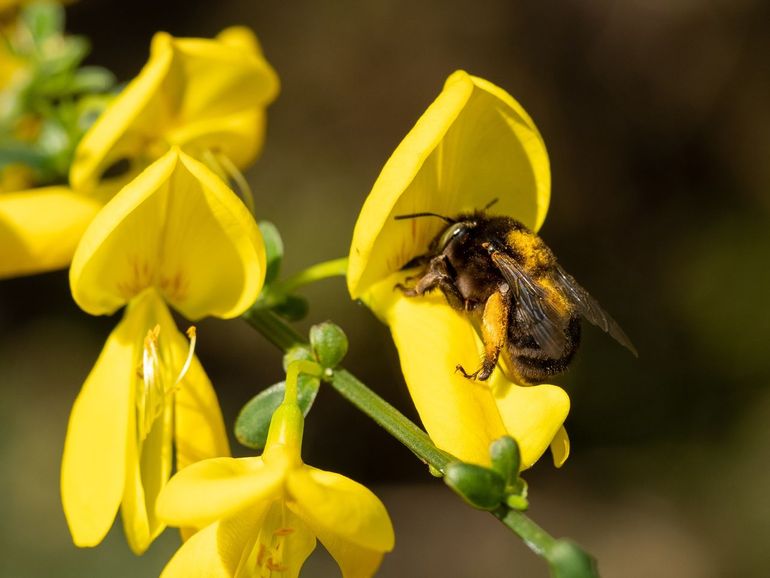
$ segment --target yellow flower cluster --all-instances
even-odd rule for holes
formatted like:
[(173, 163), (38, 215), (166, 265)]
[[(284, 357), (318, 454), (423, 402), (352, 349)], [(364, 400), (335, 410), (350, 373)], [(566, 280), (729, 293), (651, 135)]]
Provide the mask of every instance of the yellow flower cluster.
[[(0, 200), (0, 276), (16, 276), (70, 266), (70, 285), (76, 304), (92, 315), (109, 315), (126, 306), (122, 320), (111, 334), (77, 398), (70, 417), (62, 463), (61, 487), (64, 512), (76, 545), (93, 547), (102, 541), (120, 510), (127, 541), (134, 552), (143, 553), (169, 522), (183, 527), (183, 536), (190, 539), (163, 573), (168, 576), (296, 576), (318, 537), (338, 561), (346, 576), (372, 576), (385, 552), (393, 548), (393, 531), (385, 509), (372, 493), (349, 479), (303, 465), (300, 456), (302, 420), (298, 407), (289, 400), (275, 418), (270, 439), (263, 457), (232, 460), (221, 414), (213, 387), (194, 353), (195, 335), (183, 336), (176, 327), (169, 305), (192, 321), (210, 315), (225, 318), (240, 316), (256, 299), (266, 278), (265, 248), (254, 218), (225, 181), (257, 158), (264, 139), (265, 109), (278, 93), (279, 81), (249, 29), (238, 27), (226, 29), (214, 39), (176, 38), (161, 32), (153, 38), (149, 62), (112, 102), (79, 143), (69, 174), (70, 185), (15, 191), (25, 179), (11, 179), (5, 170)], [(174, 465), (185, 473), (168, 485)]]
[[(76, 214), (80, 217), (67, 223), (68, 240), (46, 222), (39, 227), (50, 234), (47, 240), (27, 227), (27, 238), (41, 245), (26, 255), (51, 258), (46, 243), (74, 248), (74, 256), (62, 249), (52, 267), (66, 264), (71, 256), (70, 283), (75, 302), (90, 315), (110, 315), (125, 305), (123, 319), (109, 337), (72, 410), (63, 454), (61, 487), (64, 511), (76, 545), (96, 546), (109, 531), (119, 507), (128, 541), (135, 553), (142, 553), (166, 526), (154, 509), (158, 497), (171, 475), (174, 462), (179, 470), (202, 459), (229, 455), (227, 437), (214, 390), (194, 353), (194, 335), (189, 344), (173, 322), (169, 305), (191, 320), (210, 315), (226, 318), (238, 316), (255, 301), (263, 285), (266, 267), (263, 241), (252, 215), (228, 185), (204, 162), (208, 151), (234, 155), (242, 167), (256, 156), (263, 140), (265, 108), (278, 92), (278, 78), (263, 57), (253, 34), (244, 28), (228, 29), (215, 39), (176, 39), (162, 32), (153, 38), (150, 61), (119, 95), (80, 142), (70, 172), (71, 190), (57, 193), (73, 207), (88, 206), (91, 210), (51, 212), (50, 204), (39, 214), (60, 221)], [(52, 192), (34, 191), (15, 195), (19, 204), (50, 203)], [(118, 159), (130, 167), (117, 179), (104, 174)]]
[[(296, 400), (288, 396), (273, 416), (265, 450), (261, 457), (230, 459), (225, 427), (213, 387), (194, 352), (194, 328), (185, 336), (177, 329), (170, 307), (192, 321), (207, 316), (233, 319), (256, 301), (266, 279), (266, 249), (252, 214), (226, 181), (258, 156), (264, 140), (266, 108), (278, 94), (279, 81), (250, 30), (236, 26), (211, 39), (177, 38), (159, 32), (152, 40), (149, 62), (112, 102), (78, 144), (66, 186), (14, 191), (9, 179), (0, 192), (0, 278), (70, 266), (70, 290), (79, 307), (93, 315), (110, 315), (125, 307), (123, 318), (108, 338), (72, 409), (64, 449), (60, 482), (64, 512), (76, 545), (95, 546), (103, 540), (119, 512), (132, 551), (142, 554), (169, 523), (181, 528), (186, 541), (164, 570), (164, 578), (296, 576), (319, 539), (338, 562), (345, 578), (366, 578), (374, 574), (385, 552), (393, 549), (393, 529), (384, 506), (369, 490), (349, 479), (304, 465), (301, 456), (303, 419)], [(487, 383), (472, 383), (454, 371), (456, 364), (473, 367), (483, 346), (471, 323), (437, 292), (416, 300), (393, 288), (405, 281), (404, 266), (423, 254), (442, 224), (436, 219), (396, 220), (397, 215), (424, 213), (455, 215), (480, 209), (497, 196), (498, 208), (537, 231), (546, 216), (550, 191), (549, 159), (537, 128), (522, 107), (504, 90), (458, 70), (390, 158), (365, 203), (352, 236), (347, 279), (350, 296), (364, 301), (391, 329), (408, 387), (426, 429), (437, 446), (466, 462), (489, 466), (489, 444), (507, 434), (518, 440), (523, 467), (531, 467), (549, 447), (557, 467), (568, 458), (569, 443), (563, 424), (569, 410), (568, 394), (555, 385), (521, 386), (497, 367)]]

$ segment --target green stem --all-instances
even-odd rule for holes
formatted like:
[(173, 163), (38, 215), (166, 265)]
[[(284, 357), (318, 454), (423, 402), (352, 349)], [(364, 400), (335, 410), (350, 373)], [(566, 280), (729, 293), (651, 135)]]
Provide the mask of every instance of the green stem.
[[(322, 378), (350, 402), (370, 417), (415, 454), (421, 460), (443, 474), (454, 458), (435, 446), (426, 433), (345, 369), (326, 370)], [(554, 557), (555, 547), (564, 542), (554, 538), (522, 512), (502, 506), (491, 513), (521, 538), (532, 551), (548, 560), (555, 577), (566, 577), (595, 578), (599, 576), (590, 569), (575, 573), (570, 569), (573, 559), (561, 561)], [(244, 313), (244, 319), (276, 346), (285, 352), (295, 347), (309, 345), (297, 332), (271, 311), (257, 306)], [(579, 560), (593, 560), (577, 547), (569, 545), (577, 551)]]
[(295, 291), (300, 287), (317, 281), (336, 276), (345, 276), (347, 271), (348, 261), (348, 257), (344, 257), (316, 264), (281, 282), (277, 283), (274, 287), (274, 291), (277, 293), (288, 295)]
[(307, 346), (307, 342), (291, 327), (285, 323), (282, 319), (272, 312), (258, 307), (254, 307), (243, 313), (243, 318), (274, 345), (285, 353), (294, 347), (303, 346)]
[(321, 378), (323, 370), (319, 364), (315, 362), (306, 360), (294, 360), (288, 366), (286, 372), (285, 387), (283, 403), (298, 404), (298, 379), (300, 374), (310, 375), (317, 378)]
[(426, 433), (387, 402), (371, 390), (353, 375), (343, 369), (334, 370), (328, 383), (350, 402), (366, 414), (414, 453), (417, 457), (443, 474), (447, 466), (454, 458), (436, 447)]
[(492, 512), (500, 521), (518, 535), (527, 545), (532, 550), (538, 555), (546, 557), (548, 552), (557, 541), (532, 520), (521, 512), (507, 508), (500, 508), (499, 510)]

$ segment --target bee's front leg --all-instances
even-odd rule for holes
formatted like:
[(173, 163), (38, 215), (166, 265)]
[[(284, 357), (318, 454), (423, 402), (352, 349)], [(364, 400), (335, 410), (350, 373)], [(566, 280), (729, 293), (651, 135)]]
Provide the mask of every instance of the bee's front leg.
[(488, 379), (496, 367), (500, 352), (507, 340), (507, 336), (511, 301), (510, 290), (508, 284), (503, 284), (489, 297), (485, 303), (481, 321), (482, 340), (485, 348), (485, 352), (481, 367), (471, 374), (467, 373), (461, 365), (456, 365), (456, 370), (462, 373), (466, 378), (484, 381)]
[(437, 287), (440, 289), (445, 296), (450, 306), (456, 309), (462, 310), (465, 306), (465, 301), (461, 294), (455, 285), (454, 279), (448, 271), (447, 260), (444, 255), (438, 255), (430, 260), (427, 270), (422, 275), (418, 276), (418, 280), (414, 287), (409, 288), (402, 284), (397, 284), (396, 288), (402, 291), (405, 295), (410, 297), (419, 296)]

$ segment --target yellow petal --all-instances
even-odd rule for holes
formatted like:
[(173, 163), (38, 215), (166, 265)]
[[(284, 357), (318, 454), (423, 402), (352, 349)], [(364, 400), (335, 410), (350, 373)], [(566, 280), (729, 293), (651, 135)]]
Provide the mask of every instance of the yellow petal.
[(279, 88), (277, 75), (260, 53), (247, 49), (248, 44), (256, 48), (256, 37), (251, 44), (244, 39), (245, 29), (241, 28), (238, 34), (242, 37), (236, 41), (232, 31), (224, 35), (226, 42), (194, 38), (174, 39), (173, 44), (175, 73), (188, 81), (180, 98), (176, 112), (179, 124), (190, 122), (208, 121), (242, 111), (258, 107), (263, 108), (276, 97)]
[(165, 524), (155, 515), (155, 504), (159, 493), (166, 484), (171, 474), (172, 462), (172, 439), (173, 413), (168, 406), (162, 416), (156, 420), (145, 441), (138, 447), (134, 438), (129, 440), (128, 447), (126, 481), (125, 491), (121, 507), (121, 515), (125, 534), (129, 545), (133, 552), (138, 555), (144, 553), (155, 538), (165, 529)]
[(534, 386), (518, 386), (508, 381), (501, 371), (497, 370), (490, 379), (489, 386), (492, 390), (507, 432), (518, 442), (520, 448), (522, 468), (530, 468), (552, 443), (560, 431), (569, 411), (570, 401), (566, 392), (558, 386), (545, 384)]
[(392, 550), (394, 543), (393, 527), (384, 505), (372, 492), (362, 485), (341, 475), (307, 466), (303, 466), (291, 472), (287, 479), (287, 489), (291, 498), (288, 506), (317, 534), (333, 535), (343, 540), (365, 549), (386, 552)]
[(439, 292), (420, 298), (408, 298), (394, 288), (402, 276), (394, 275), (375, 286), (365, 299), (367, 303), (389, 326), (398, 351), (402, 370), (411, 396), (424, 426), (436, 445), (464, 461), (485, 465), (490, 464), (489, 443), (507, 433), (488, 384), (468, 380), (455, 370), (458, 363), (469, 370), (475, 370), (481, 359), (475, 333), (468, 319), (448, 306), (444, 297)]
[(127, 470), (127, 448), (131, 429), (133, 408), (133, 382), (136, 378), (137, 364), (140, 358), (141, 340), (146, 330), (144, 315), (134, 309), (137, 314), (128, 313), (109, 337), (101, 354), (85, 383), (73, 407), (66, 436), (62, 464), (61, 488), (64, 511), (75, 543), (80, 546), (93, 546), (99, 543), (110, 528), (123, 495)]
[(74, 298), (81, 308), (94, 315), (111, 313), (145, 288), (153, 286), (162, 292), (164, 299), (191, 320), (210, 315), (228, 318), (239, 315), (254, 302), (264, 282), (265, 262), (264, 246), (255, 222), (245, 206), (221, 180), (203, 165), (173, 148), (117, 194), (102, 210), (87, 229), (75, 254), (70, 272), (70, 282)]
[(438, 218), (425, 218), (396, 221), (394, 216), (419, 212), (432, 212), (449, 216), (483, 208), (496, 197), (498, 201), (491, 212), (512, 216), (537, 230), (545, 218), (550, 194), (549, 162), (543, 141), (533, 122), (520, 105), (506, 92), (486, 81), (459, 70), (449, 77), (442, 92), (400, 144), (384, 167), (366, 201), (356, 224), (350, 251), (348, 287), (353, 299), (362, 296), (371, 285), (398, 270), (412, 258), (426, 252), (429, 242), (445, 224)]
[(175, 397), (175, 430), (176, 464), (179, 470), (189, 465), (208, 458), (230, 456), (229, 445), (221, 412), (215, 392), (199, 360), (195, 356), (187, 373), (181, 382)]
[(364, 548), (355, 543), (336, 534), (328, 528), (320, 528), (315, 531), (318, 538), (340, 567), (343, 578), (368, 578), (374, 575), (378, 569), (384, 556), (383, 551)]
[(258, 502), (277, 498), (285, 474), (283, 470), (266, 466), (260, 458), (213, 458), (190, 465), (173, 476), (159, 496), (156, 509), (160, 518), (172, 525), (185, 526), (204, 527), (216, 519), (229, 517)]
[(164, 33), (158, 33), (153, 39), (150, 59), (141, 72), (114, 101), (84, 137), (77, 149), (70, 175), (71, 182), (75, 188), (87, 190), (99, 179), (103, 171), (119, 159), (126, 158), (141, 166), (153, 161), (170, 146), (177, 145), (197, 157), (206, 149), (213, 149), (227, 156), (240, 167), (251, 162), (261, 146), (265, 127), (260, 115), (277, 94), (279, 88), (278, 77), (262, 55), (255, 37), (244, 28), (226, 30), (219, 39), (174, 38)]
[(566, 461), (570, 453), (570, 441), (564, 426), (557, 433), (550, 446), (554, 464), (557, 468), (562, 466)]
[(103, 204), (97, 199), (74, 193), (66, 187), (47, 187), (20, 192), (0, 194), (0, 278), (43, 272), (68, 266), (81, 235)]
[(79, 143), (70, 170), (70, 183), (75, 190), (88, 191), (95, 187), (103, 172), (118, 161), (148, 154), (141, 149), (155, 140), (157, 132), (168, 123), (167, 103), (159, 97), (164, 82), (170, 71), (173, 55), (171, 37), (164, 33), (157, 33), (152, 41), (150, 59), (137, 77), (127, 85), (85, 134)]
[(233, 578), (231, 558), (240, 554), (247, 536), (243, 536), (240, 544), (237, 540), (226, 541), (223, 548), (223, 542), (219, 540), (220, 530), (220, 522), (215, 522), (195, 534), (185, 542), (166, 565), (161, 574), (161, 578)]

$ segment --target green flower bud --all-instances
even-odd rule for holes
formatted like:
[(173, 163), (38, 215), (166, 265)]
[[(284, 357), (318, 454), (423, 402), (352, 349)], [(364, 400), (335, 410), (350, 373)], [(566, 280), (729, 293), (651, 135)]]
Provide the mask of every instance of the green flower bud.
[(553, 544), (548, 550), (545, 555), (549, 563), (552, 578), (599, 578), (598, 570), (595, 559), (588, 554), (577, 545), (567, 540), (561, 539)]
[(517, 443), (511, 436), (504, 436), (490, 443), (490, 455), (493, 469), (499, 473), (503, 478), (508, 486), (515, 483), (520, 469), (520, 451)]
[(473, 464), (461, 462), (454, 462), (448, 465), (444, 481), (451, 488), (470, 505), (475, 508), (483, 510), (492, 510), (498, 507), (505, 498), (505, 481), (496, 471)]
[(348, 349), (348, 341), (346, 336), (342, 329), (334, 323), (328, 321), (317, 325), (312, 326), (309, 334), (311, 346), (318, 362), (325, 368), (334, 368), (340, 363), (346, 354)]

